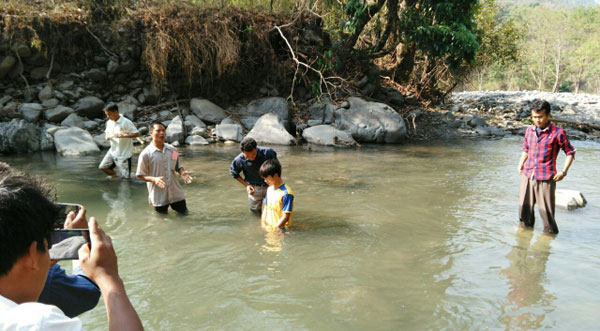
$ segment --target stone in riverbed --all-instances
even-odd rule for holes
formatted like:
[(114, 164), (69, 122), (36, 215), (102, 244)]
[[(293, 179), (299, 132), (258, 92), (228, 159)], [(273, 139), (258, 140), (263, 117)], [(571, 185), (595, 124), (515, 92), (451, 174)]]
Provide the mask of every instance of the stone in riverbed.
[(555, 206), (558, 208), (571, 211), (572, 210), (583, 207), (588, 203), (581, 192), (573, 190), (561, 189), (556, 189), (555, 194)]
[(215, 130), (217, 137), (221, 140), (229, 140), (237, 142), (241, 141), (243, 137), (243, 131), (241, 125), (237, 124), (217, 124)]
[(286, 145), (293, 145), (296, 143), (296, 139), (289, 133), (281, 123), (279, 118), (276, 114), (268, 113), (259, 118), (259, 119), (247, 136), (254, 138), (259, 143)]
[(401, 143), (406, 139), (407, 131), (404, 121), (400, 115), (394, 110), (383, 103), (369, 102), (359, 98), (352, 97), (347, 100), (350, 104), (350, 108), (346, 110), (342, 108), (337, 109), (335, 113), (336, 118), (335, 123), (339, 129), (350, 132), (355, 140), (359, 142), (386, 143)]
[(307, 128), (303, 131), (302, 135), (307, 142), (312, 143), (317, 145), (334, 146), (355, 146), (357, 143), (348, 132), (342, 131), (337, 129), (332, 126), (328, 125), (318, 125), (311, 127)]
[(212, 123), (219, 123), (228, 116), (223, 109), (210, 101), (205, 99), (193, 98), (190, 102), (190, 107), (192, 112), (199, 118), (204, 121)]
[(22, 119), (14, 119), (10, 122), (6, 123), (0, 123), (0, 152), (17, 153), (37, 152), (40, 148), (40, 131), (37, 126)]
[(55, 132), (54, 136), (54, 140), (56, 151), (62, 155), (70, 155), (74, 156), (81, 155), (95, 154), (100, 152), (100, 150), (95, 142), (93, 137), (85, 130), (76, 127), (72, 127), (67, 129), (60, 129)]

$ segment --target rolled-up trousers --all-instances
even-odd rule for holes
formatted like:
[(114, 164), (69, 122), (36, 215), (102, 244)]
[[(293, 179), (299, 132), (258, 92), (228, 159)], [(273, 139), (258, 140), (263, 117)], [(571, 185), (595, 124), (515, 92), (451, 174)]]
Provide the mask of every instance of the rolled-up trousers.
[(519, 217), (524, 226), (529, 227), (534, 227), (535, 217), (534, 205), (537, 203), (539, 212), (544, 224), (544, 232), (554, 234), (559, 232), (555, 219), (555, 195), (556, 183), (553, 179), (547, 180), (537, 180), (521, 175), (519, 202)]

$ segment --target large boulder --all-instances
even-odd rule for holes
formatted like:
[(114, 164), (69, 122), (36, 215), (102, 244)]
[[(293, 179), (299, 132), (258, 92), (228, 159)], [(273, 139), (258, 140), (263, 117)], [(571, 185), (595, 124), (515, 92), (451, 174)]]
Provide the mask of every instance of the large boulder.
[(19, 111), (23, 116), (24, 119), (30, 122), (37, 122), (39, 119), (43, 108), (41, 104), (35, 103), (24, 103), (19, 106)]
[(46, 85), (43, 89), (39, 91), (38, 95), (38, 99), (42, 101), (45, 101), (50, 99), (54, 97), (52, 88), (48, 85)]
[(44, 116), (48, 121), (57, 123), (62, 121), (68, 116), (74, 112), (72, 108), (60, 105), (54, 108), (45, 110)]
[(62, 155), (86, 155), (99, 153), (100, 151), (92, 136), (86, 131), (77, 127), (72, 127), (70, 128), (57, 130), (54, 135), (54, 140), (56, 151)]
[(3, 79), (11, 70), (17, 61), (17, 58), (11, 55), (7, 55), (0, 63), (0, 79)]
[(556, 189), (555, 194), (555, 206), (558, 208), (571, 211), (572, 210), (583, 207), (588, 203), (581, 192), (573, 190), (561, 189)]
[(319, 125), (311, 127), (304, 130), (302, 134), (305, 140), (310, 143), (318, 145), (333, 146), (354, 146), (357, 144), (352, 135), (347, 132), (339, 130), (329, 125)]
[(135, 114), (137, 110), (137, 105), (133, 103), (123, 101), (118, 103), (118, 105), (119, 113), (126, 117), (132, 121), (136, 120), (135, 119)]
[(54, 142), (54, 134), (60, 127), (51, 124), (45, 123), (42, 129), (40, 140), (40, 150), (45, 151), (49, 150), (53, 150), (55, 149)]
[(275, 113), (286, 129), (289, 128), (289, 107), (286, 100), (281, 97), (268, 97), (265, 98), (254, 100), (246, 106), (241, 108), (239, 112), (242, 116), (241, 123), (249, 130), (253, 128), (259, 118), (265, 114), (270, 113)]
[(383, 103), (371, 102), (355, 97), (348, 98), (350, 109), (338, 108), (335, 113), (336, 118), (335, 123), (339, 129), (351, 132), (353, 138), (360, 142), (387, 143), (401, 143), (406, 139), (407, 131), (404, 121), (400, 115), (394, 110)]
[(40, 149), (40, 130), (37, 126), (22, 119), (14, 119), (10, 122), (4, 123), (0, 123), (0, 152), (5, 153), (20, 153), (35, 152)]
[(336, 105), (332, 104), (328, 97), (324, 97), (319, 101), (314, 103), (309, 109), (310, 116), (310, 120), (320, 124), (330, 124), (332, 123), (335, 110), (338, 108)]
[(88, 96), (80, 99), (76, 102), (73, 108), (78, 115), (92, 119), (95, 118), (100, 118), (104, 116), (103, 108), (105, 104), (102, 100), (94, 96)]
[(73, 113), (69, 115), (61, 122), (61, 126), (68, 127), (74, 127), (83, 128), (85, 125), (83, 119), (75, 113)]
[(167, 127), (166, 132), (166, 142), (171, 143), (176, 141), (181, 142), (185, 138), (184, 133), (184, 128), (182, 120), (180, 116), (179, 115), (175, 117), (171, 120), (171, 121)]
[(279, 117), (276, 114), (268, 113), (259, 118), (259, 119), (247, 136), (253, 138), (260, 143), (284, 145), (293, 145), (296, 143), (296, 139), (287, 131), (280, 121)]
[(215, 130), (218, 139), (222, 140), (240, 142), (243, 137), (243, 130), (240, 124), (217, 124)]
[(206, 124), (196, 116), (194, 115), (189, 115), (185, 117), (185, 120), (184, 124), (189, 135), (201, 135), (206, 133)]
[(185, 143), (192, 146), (203, 145), (208, 145), (209, 143), (204, 137), (196, 135), (192, 135), (194, 136), (188, 136), (185, 141)]
[(105, 133), (101, 133), (92, 137), (100, 149), (109, 149), (111, 145), (110, 146), (110, 141), (105, 139)]
[(194, 98), (190, 101), (190, 105), (191, 111), (200, 119), (212, 123), (219, 123), (228, 116), (223, 109), (210, 101), (205, 99)]

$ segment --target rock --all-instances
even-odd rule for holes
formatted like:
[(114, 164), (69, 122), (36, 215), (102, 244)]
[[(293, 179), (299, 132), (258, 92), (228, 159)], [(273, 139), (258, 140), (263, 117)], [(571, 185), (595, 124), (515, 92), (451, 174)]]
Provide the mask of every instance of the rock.
[(104, 82), (107, 78), (107, 73), (103, 70), (95, 68), (93, 68), (88, 71), (85, 75), (86, 78), (94, 82), (100, 83)]
[(78, 115), (92, 119), (95, 118), (100, 118), (105, 116), (104, 111), (103, 113), (103, 108), (105, 104), (102, 100), (94, 96), (88, 96), (78, 100), (76, 104), (72, 107)]
[(93, 138), (95, 142), (100, 149), (109, 149), (110, 147), (110, 141), (105, 139), (105, 135), (104, 133), (100, 133), (100, 134), (93, 136)]
[(38, 94), (38, 99), (42, 101), (45, 101), (51, 99), (53, 96), (53, 92), (52, 88), (48, 85), (46, 85)]
[(166, 134), (166, 141), (169, 143), (183, 141), (185, 137), (184, 136), (184, 132), (183, 123), (180, 116), (179, 115), (175, 117), (174, 117), (168, 125), (167, 127)]
[(308, 142), (313, 144), (329, 146), (354, 146), (357, 144), (350, 133), (343, 131), (337, 129), (332, 126), (328, 125), (319, 125), (317, 126), (313, 126), (305, 129), (302, 134), (303, 138)]
[(58, 85), (58, 89), (62, 91), (67, 90), (73, 89), (74, 83), (73, 81), (65, 81), (67, 82), (63, 82)]
[(555, 194), (555, 206), (562, 209), (571, 211), (572, 210), (583, 207), (588, 203), (581, 192), (573, 190), (561, 189), (556, 189)]
[(190, 102), (190, 107), (193, 113), (201, 120), (216, 124), (221, 122), (227, 115), (223, 109), (215, 104), (208, 100), (204, 99), (193, 98)]
[(149, 88), (145, 87), (143, 89), (143, 96), (144, 96), (142, 104), (148, 105), (152, 105), (157, 104), (160, 98), (160, 91), (157, 89), (153, 87)]
[(43, 151), (53, 150), (55, 149), (54, 142), (54, 134), (59, 128), (60, 127), (50, 124), (46, 123), (43, 127), (41, 132), (40, 139), (40, 150)]
[(201, 136), (195, 135), (191, 136), (188, 136), (185, 141), (186, 144), (194, 146), (195, 145), (208, 145), (209, 143), (206, 139)]
[(487, 125), (485, 120), (479, 117), (475, 116), (467, 122), (472, 127), (484, 127)]
[(278, 116), (280, 123), (282, 123), (286, 129), (289, 128), (289, 108), (286, 100), (281, 97), (268, 97), (251, 101), (248, 105), (241, 108), (239, 112), (242, 116), (241, 122), (247, 129), (251, 129), (259, 118), (265, 114), (269, 113), (273, 113)]
[(54, 108), (58, 106), (60, 102), (58, 99), (52, 98), (47, 100), (46, 100), (42, 102), (42, 106), (47, 109), (52, 108)]
[(72, 127), (70, 128), (57, 130), (54, 135), (54, 140), (56, 151), (62, 155), (68, 155), (73, 156), (95, 154), (101, 152), (91, 135), (86, 131), (77, 127)]
[(21, 59), (24, 59), (30, 57), (32, 53), (30, 48), (26, 45), (18, 43), (12, 47), (12, 51), (16, 52)]
[(307, 122), (307, 126), (310, 127), (321, 125), (323, 124), (323, 121), (321, 120), (308, 120)]
[(480, 135), (483, 136), (491, 136), (492, 134), (492, 130), (491, 132), (490, 128), (483, 126), (479, 126), (475, 128), (475, 132)]
[(43, 108), (41, 104), (35, 103), (24, 103), (19, 106), (19, 111), (23, 116), (24, 119), (30, 122), (36, 122), (39, 120)]
[(221, 121), (220, 125), (221, 124), (235, 124), (234, 120), (229, 116), (225, 118)]
[(10, 55), (7, 55), (0, 63), (0, 80), (4, 78), (11, 70), (17, 61), (17, 60), (14, 56)]
[(352, 134), (353, 138), (359, 142), (396, 143), (401, 143), (406, 139), (407, 131), (404, 121), (400, 115), (388, 106), (382, 103), (372, 102), (368, 102), (359, 98), (353, 97), (348, 99), (350, 106), (348, 110), (341, 108), (335, 111), (337, 127), (342, 130), (348, 131)]
[(247, 136), (254, 138), (257, 142), (269, 144), (290, 145), (294, 145), (296, 142), (295, 138), (289, 133), (281, 123), (279, 118), (276, 114), (271, 113), (261, 116)]
[(107, 72), (111, 74), (112, 74), (116, 73), (118, 68), (119, 68), (119, 64), (118, 60), (114, 59), (111, 58), (107, 65)]
[(66, 117), (61, 123), (61, 126), (70, 127), (75, 127), (82, 128), (84, 127), (84, 123), (82, 118), (75, 113), (72, 113)]
[(0, 153), (26, 153), (39, 151), (40, 147), (40, 130), (37, 126), (22, 119), (14, 119), (10, 122), (6, 123), (0, 123)]
[(390, 103), (397, 106), (403, 106), (405, 102), (404, 97), (401, 93), (395, 90), (390, 90), (392, 91), (388, 91), (389, 99)]
[(8, 95), (6, 95), (1, 98), (0, 99), (0, 108), (4, 106), (7, 103), (12, 100), (12, 96)]
[(309, 108), (310, 118), (312, 120), (316, 120), (321, 122), (319, 123), (331, 124), (333, 121), (334, 111), (338, 108), (336, 105), (332, 104), (329, 98), (325, 97), (320, 101), (315, 103)]
[(97, 129), (99, 125), (98, 123), (94, 121), (88, 120), (83, 122), (83, 127), (84, 129), (89, 131)]
[(229, 140), (237, 142), (241, 141), (243, 137), (243, 132), (242, 127), (238, 124), (218, 124), (215, 129), (217, 137), (221, 140)]
[(54, 108), (45, 110), (44, 115), (44, 116), (48, 121), (57, 123), (63, 121), (66, 117), (74, 112), (75, 111), (71, 108), (60, 105)]
[(187, 130), (188, 134), (193, 135), (201, 135), (205, 133), (206, 131), (206, 124), (196, 116), (194, 115), (189, 115), (185, 117), (185, 121), (184, 124)]
[(30, 72), (30, 78), (35, 81), (41, 80), (45, 78), (49, 70), (49, 67), (37, 67)]
[(135, 114), (137, 110), (137, 105), (129, 102), (122, 101), (117, 104), (118, 105), (119, 113), (126, 117), (132, 121), (136, 120), (135, 119)]

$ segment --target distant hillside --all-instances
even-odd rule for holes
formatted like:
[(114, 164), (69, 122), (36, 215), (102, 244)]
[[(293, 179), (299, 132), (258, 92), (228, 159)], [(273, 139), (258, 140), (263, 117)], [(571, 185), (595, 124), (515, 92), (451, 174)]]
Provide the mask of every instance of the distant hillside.
[(581, 6), (600, 5), (600, 0), (498, 0), (498, 3), (502, 5), (515, 5), (536, 4), (548, 3), (556, 5), (564, 6), (569, 7), (577, 6)]

